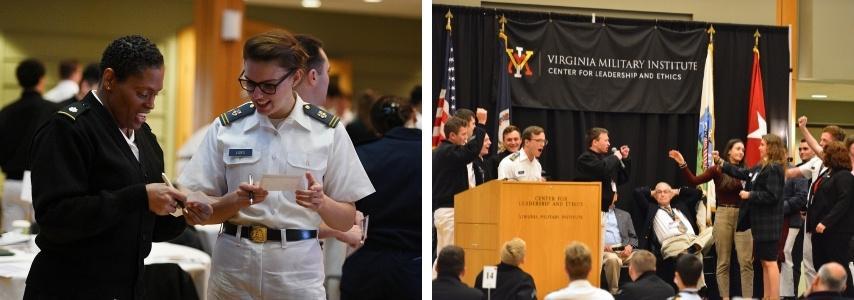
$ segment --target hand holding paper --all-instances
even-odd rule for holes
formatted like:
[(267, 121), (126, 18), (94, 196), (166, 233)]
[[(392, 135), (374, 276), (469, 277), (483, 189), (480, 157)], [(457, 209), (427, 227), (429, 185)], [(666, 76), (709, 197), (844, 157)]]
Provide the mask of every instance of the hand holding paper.
[(296, 190), (295, 192), (297, 204), (315, 211), (319, 211), (326, 201), (326, 196), (323, 191), (323, 187), (322, 183), (316, 181), (310, 172), (306, 172), (306, 178), (308, 182), (308, 190)]
[(188, 224), (193, 225), (200, 224), (204, 224), (206, 220), (210, 217), (213, 212), (212, 206), (210, 204), (210, 200), (204, 193), (198, 192), (192, 192), (187, 195), (186, 207), (184, 216)]

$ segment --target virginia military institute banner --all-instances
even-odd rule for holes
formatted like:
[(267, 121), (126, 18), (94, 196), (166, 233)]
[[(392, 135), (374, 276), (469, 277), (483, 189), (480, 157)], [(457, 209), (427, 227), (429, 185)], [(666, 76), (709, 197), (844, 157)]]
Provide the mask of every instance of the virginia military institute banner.
[(525, 23), (508, 20), (506, 30), (509, 42), (506, 52), (510, 61), (504, 71), (510, 73), (510, 88), (513, 105), (518, 107), (607, 112), (660, 113), (692, 114), (698, 111), (708, 35), (701, 29), (679, 32), (655, 26), (627, 26), (547, 20)]

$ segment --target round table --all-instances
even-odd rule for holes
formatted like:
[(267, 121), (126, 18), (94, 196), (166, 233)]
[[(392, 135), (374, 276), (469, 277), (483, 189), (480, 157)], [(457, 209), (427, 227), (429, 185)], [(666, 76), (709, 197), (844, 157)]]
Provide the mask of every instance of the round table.
[[(13, 233), (6, 233), (0, 239), (0, 246), (14, 253), (14, 256), (0, 256), (0, 299), (22, 299), (26, 285), (26, 279), (32, 262), (39, 250), (34, 241), (33, 236), (28, 236), (26, 242), (7, 245), (3, 245), (5, 241), (21, 237)], [(164, 242), (165, 243), (152, 243), (152, 248), (148, 257), (144, 260), (144, 264), (167, 263), (176, 263), (191, 276), (200, 299), (206, 299), (207, 283), (210, 275), (211, 259), (207, 253), (193, 248)]]

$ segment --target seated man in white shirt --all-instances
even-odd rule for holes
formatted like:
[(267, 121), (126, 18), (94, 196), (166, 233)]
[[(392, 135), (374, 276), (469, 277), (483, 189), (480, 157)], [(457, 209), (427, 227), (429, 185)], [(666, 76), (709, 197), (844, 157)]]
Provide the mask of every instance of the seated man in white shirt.
[(667, 299), (700, 300), (701, 298), (698, 293), (699, 289), (697, 284), (702, 280), (703, 274), (703, 267), (701, 258), (691, 255), (682, 255), (677, 258), (674, 282), (679, 289), (678, 295)]
[(570, 282), (567, 288), (549, 293), (544, 299), (547, 300), (598, 300), (600, 299), (613, 300), (613, 296), (607, 292), (591, 285), (587, 278), (591, 268), (592, 262), (590, 249), (582, 243), (578, 242), (572, 242), (565, 250), (565, 269), (568, 274)]
[(543, 128), (536, 126), (529, 126), (524, 130), (522, 135), (523, 143), (522, 150), (507, 156), (500, 163), (498, 169), (498, 180), (504, 179), (520, 181), (544, 181), (542, 174), (542, 167), (538, 159), (541, 156), (543, 149), (548, 143)]

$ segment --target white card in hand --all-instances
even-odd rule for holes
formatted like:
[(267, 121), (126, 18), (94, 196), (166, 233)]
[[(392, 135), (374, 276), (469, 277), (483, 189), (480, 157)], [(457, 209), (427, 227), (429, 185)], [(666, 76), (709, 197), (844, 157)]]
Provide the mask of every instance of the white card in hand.
[(264, 174), (260, 182), (260, 186), (264, 189), (268, 191), (290, 191), (303, 190), (305, 185), (303, 182), (303, 176), (274, 175), (268, 174)]

